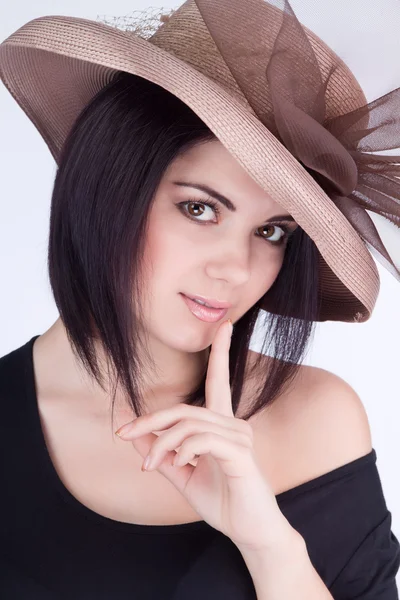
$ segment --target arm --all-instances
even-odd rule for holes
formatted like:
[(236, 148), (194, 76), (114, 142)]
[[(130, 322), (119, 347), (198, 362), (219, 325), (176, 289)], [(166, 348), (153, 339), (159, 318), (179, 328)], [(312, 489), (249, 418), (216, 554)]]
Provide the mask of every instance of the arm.
[(282, 548), (273, 552), (257, 552), (243, 551), (242, 556), (252, 577), (258, 600), (333, 600), (332, 596), (314, 568), (309, 557), (304, 539), (293, 529), (293, 538), (287, 541)]
[[(309, 458), (303, 456), (303, 462), (313, 464), (314, 457), (318, 457), (320, 473), (326, 472), (366, 454), (371, 450), (371, 441), (369, 425), (363, 405), (357, 395), (347, 383), (330, 373), (320, 370), (309, 372), (315, 378), (315, 383), (307, 380), (304, 395), (296, 399), (297, 412), (287, 412), (295, 417), (295, 422), (290, 421), (291, 440), (294, 448), (308, 449)], [(281, 550), (273, 549), (255, 552), (239, 548), (253, 580), (258, 600), (306, 600), (326, 600), (334, 598), (314, 567), (309, 556), (305, 539), (290, 525), (289, 535), (285, 535), (286, 541), (281, 544)], [(349, 496), (349, 503), (338, 503), (347, 506), (350, 513), (355, 509)], [(382, 556), (380, 549), (375, 545), (372, 555)], [(355, 543), (359, 534), (358, 530), (354, 529)], [(350, 546), (344, 546), (343, 550), (351, 553)], [(352, 542), (351, 537), (345, 538), (348, 545)], [(297, 431), (298, 435), (293, 437), (293, 431)], [(346, 594), (346, 584), (343, 592)]]

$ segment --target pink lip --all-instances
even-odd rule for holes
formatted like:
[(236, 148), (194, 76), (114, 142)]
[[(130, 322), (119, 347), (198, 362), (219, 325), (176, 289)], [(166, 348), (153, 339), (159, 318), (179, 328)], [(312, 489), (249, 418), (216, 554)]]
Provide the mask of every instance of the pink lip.
[(180, 294), (192, 313), (198, 318), (203, 321), (208, 322), (217, 322), (223, 318), (226, 314), (228, 312), (228, 308), (218, 309), (210, 308), (199, 304), (189, 298), (182, 293)]
[(227, 309), (231, 308), (232, 304), (229, 303), (224, 301), (219, 301), (215, 299), (205, 297), (198, 295), (191, 295), (183, 294), (190, 299), (195, 300), (199, 300), (208, 304), (210, 308), (211, 307), (217, 309), (223, 309), (227, 308)]

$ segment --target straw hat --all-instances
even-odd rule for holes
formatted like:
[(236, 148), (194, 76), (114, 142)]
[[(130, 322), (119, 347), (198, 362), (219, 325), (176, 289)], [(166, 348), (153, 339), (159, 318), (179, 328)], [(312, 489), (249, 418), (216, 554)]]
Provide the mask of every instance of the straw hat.
[(379, 276), (372, 254), (400, 281), (400, 269), (385, 247), (367, 210), (373, 211), (400, 227), (400, 157), (379, 155), (377, 151), (400, 147), (400, 88), (368, 104), (362, 89), (346, 64), (315, 34), (300, 23), (287, 0), (187, 0), (167, 17), (162, 15), (154, 31), (148, 32), (148, 20), (143, 19), (134, 31), (124, 30), (105, 23), (66, 16), (45, 16), (30, 20), (0, 44), (0, 78), (44, 138), (56, 162), (73, 123), (90, 99), (121, 70), (142, 77), (168, 90), (193, 110), (248, 173), (271, 197), (287, 210), (315, 243), (319, 252), (319, 272), (321, 307), (318, 321), (365, 322), (372, 313), (379, 291)]

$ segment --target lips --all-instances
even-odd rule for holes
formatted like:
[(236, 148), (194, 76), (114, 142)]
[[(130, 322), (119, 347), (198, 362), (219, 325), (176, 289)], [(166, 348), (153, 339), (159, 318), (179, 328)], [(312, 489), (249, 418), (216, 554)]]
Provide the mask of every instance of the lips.
[(195, 316), (199, 319), (206, 322), (217, 322), (225, 316), (229, 309), (227, 308), (222, 308), (218, 309), (214, 308), (210, 308), (203, 305), (199, 304), (190, 298), (183, 294), (180, 294), (191, 312)]
[(224, 308), (228, 309), (232, 306), (229, 302), (219, 301), (215, 299), (208, 298), (201, 296), (195, 296), (184, 294), (184, 295), (190, 299), (195, 300), (193, 301), (199, 300), (204, 303), (206, 303), (209, 307), (217, 309), (224, 309)]

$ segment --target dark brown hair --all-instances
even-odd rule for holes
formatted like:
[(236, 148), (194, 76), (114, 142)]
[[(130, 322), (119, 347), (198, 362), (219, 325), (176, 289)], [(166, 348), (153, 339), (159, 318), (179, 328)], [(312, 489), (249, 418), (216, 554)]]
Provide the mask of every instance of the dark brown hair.
[[(77, 118), (63, 147), (52, 195), (48, 257), (49, 278), (55, 301), (74, 353), (88, 373), (105, 390), (93, 343), (94, 336), (99, 339), (107, 355), (109, 380), (115, 384), (111, 405), (114, 410), (115, 390), (120, 380), (135, 415), (140, 416), (144, 411), (141, 383), (144, 370), (152, 361), (138, 337), (143, 276), (142, 261), (148, 215), (156, 190), (167, 167), (177, 156), (195, 145), (216, 139), (213, 133), (187, 105), (162, 88), (144, 79), (120, 71), (91, 101)], [(282, 267), (268, 294), (273, 295), (278, 315), (262, 311), (264, 296), (235, 323), (230, 350), (230, 372), (233, 410), (236, 415), (242, 391), (249, 345), (258, 317), (264, 315), (265, 339), (254, 372), (266, 353), (271, 357), (268, 369), (258, 382), (258, 390), (244, 418), (248, 418), (272, 403), (294, 379), (305, 355), (318, 313), (318, 254), (315, 244), (299, 226), (288, 242)], [(205, 406), (205, 371), (202, 380), (183, 401), (191, 405)]]

